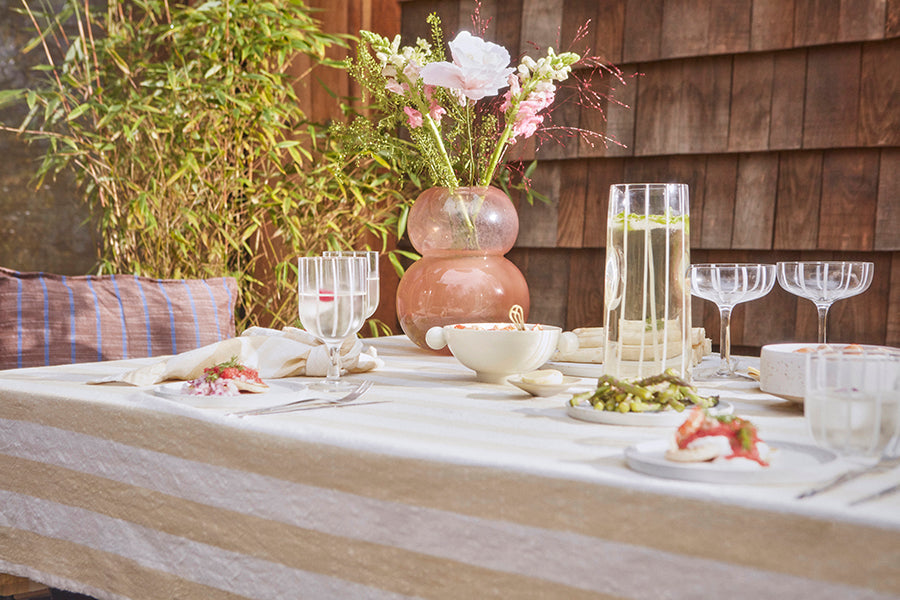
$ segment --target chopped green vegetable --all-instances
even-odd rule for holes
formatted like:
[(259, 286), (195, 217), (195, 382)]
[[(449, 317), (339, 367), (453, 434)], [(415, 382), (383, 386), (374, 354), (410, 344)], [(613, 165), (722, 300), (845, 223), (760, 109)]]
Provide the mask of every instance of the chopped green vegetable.
[(571, 406), (578, 406), (588, 402), (596, 410), (616, 411), (621, 413), (634, 412), (657, 412), (669, 409), (681, 412), (687, 407), (698, 406), (709, 408), (716, 406), (720, 399), (716, 396), (705, 397), (698, 394), (695, 388), (681, 378), (670, 368), (663, 373), (631, 382), (619, 379), (609, 375), (603, 375), (598, 380), (598, 386), (594, 391), (582, 392), (573, 395), (569, 402)]

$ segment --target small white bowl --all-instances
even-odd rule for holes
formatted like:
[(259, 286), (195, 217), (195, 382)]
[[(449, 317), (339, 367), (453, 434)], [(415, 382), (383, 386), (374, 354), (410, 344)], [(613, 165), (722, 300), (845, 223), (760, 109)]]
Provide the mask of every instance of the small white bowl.
[(467, 323), (430, 328), (426, 334), (426, 342), (431, 349), (439, 350), (448, 346), (454, 357), (462, 364), (475, 372), (477, 381), (501, 384), (511, 375), (533, 371), (545, 363), (556, 350), (561, 328), (554, 326), (526, 324), (526, 331), (496, 328), (509, 327), (510, 323)]
[(562, 382), (550, 384), (527, 383), (522, 380), (521, 376), (512, 376), (507, 379), (508, 382), (528, 393), (533, 396), (546, 397), (553, 396), (562, 393), (574, 384), (580, 381), (580, 378), (564, 376)]
[[(809, 352), (825, 347), (840, 349), (850, 345), (843, 343), (830, 343), (823, 345), (816, 343), (786, 343), (766, 345), (762, 347), (760, 357), (760, 390), (801, 404), (804, 400), (806, 384), (806, 358)], [(864, 349), (876, 349), (885, 347), (871, 345), (854, 345)]]

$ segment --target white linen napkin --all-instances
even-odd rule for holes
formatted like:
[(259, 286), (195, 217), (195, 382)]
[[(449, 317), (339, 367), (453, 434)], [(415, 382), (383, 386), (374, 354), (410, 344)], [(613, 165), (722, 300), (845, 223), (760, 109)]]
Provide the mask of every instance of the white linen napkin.
[[(262, 379), (270, 379), (295, 376), (326, 376), (330, 358), (325, 344), (307, 332), (298, 328), (286, 327), (281, 331), (259, 327), (250, 327), (239, 336), (169, 357), (153, 364), (89, 383), (126, 383), (137, 386), (149, 386), (171, 380), (191, 380), (200, 377), (205, 369), (236, 357), (239, 363), (257, 370)], [(349, 338), (341, 345), (341, 363), (343, 368), (353, 373), (369, 371), (383, 365), (373, 348), (364, 349), (363, 343), (355, 338)]]

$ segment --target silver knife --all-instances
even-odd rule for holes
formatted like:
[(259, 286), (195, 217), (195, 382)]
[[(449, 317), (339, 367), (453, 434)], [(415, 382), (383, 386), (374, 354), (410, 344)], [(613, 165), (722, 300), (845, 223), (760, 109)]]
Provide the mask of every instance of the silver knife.
[(900, 484), (897, 484), (856, 500), (850, 503), (849, 506), (854, 506), (866, 502), (878, 499), (895, 493), (900, 492)]

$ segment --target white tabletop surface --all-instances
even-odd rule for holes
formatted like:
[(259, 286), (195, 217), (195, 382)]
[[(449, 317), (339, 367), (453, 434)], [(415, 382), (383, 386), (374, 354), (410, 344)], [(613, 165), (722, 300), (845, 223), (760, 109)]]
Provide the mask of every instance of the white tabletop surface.
[[(139, 574), (156, 585), (158, 572), (211, 597), (224, 591), (237, 597), (256, 597), (261, 586), (277, 596), (281, 585), (305, 586), (313, 598), (337, 593), (375, 597), (449, 597), (467, 592), (463, 583), (425, 584), (410, 573), (383, 582), (370, 564), (357, 571), (307, 564), (308, 556), (284, 567), (265, 554), (286, 540), (262, 542), (258, 551), (231, 549), (245, 560), (259, 561), (260, 575), (244, 586), (220, 581), (215, 574), (236, 558), (217, 547), (229, 544), (211, 533), (181, 534), (186, 507), (204, 506), (197, 519), (233, 512), (236, 523), (258, 519), (345, 540), (357, 556), (374, 544), (415, 555), (385, 560), (403, 574), (408, 563), (427, 570), (432, 561), (450, 561), (483, 592), (495, 577), (525, 577), (505, 583), (507, 592), (545, 589), (545, 597), (557, 597), (561, 589), (628, 597), (654, 597), (642, 578), (614, 578), (580, 567), (566, 576), (566, 565), (584, 558), (547, 557), (550, 547), (569, 553), (581, 545), (614, 545), (631, 560), (646, 552), (665, 555), (676, 571), (715, 563), (721, 577), (709, 579), (724, 591), (733, 576), (749, 576), (748, 590), (763, 597), (777, 589), (794, 591), (782, 597), (893, 597), (900, 592), (900, 577), (888, 563), (842, 569), (839, 543), (852, 552), (857, 531), (896, 566), (900, 544), (900, 494), (852, 507), (849, 502), (900, 480), (900, 471), (871, 475), (807, 500), (795, 499), (811, 482), (730, 484), (687, 481), (643, 474), (628, 467), (623, 454), (629, 446), (669, 438), (673, 428), (602, 425), (574, 419), (566, 415), (567, 394), (537, 399), (512, 386), (477, 383), (472, 372), (451, 358), (422, 351), (400, 336), (367, 340), (385, 364), (375, 371), (348, 376), (348, 381), (372, 380), (375, 385), (358, 406), (238, 419), (225, 413), (271, 402), (265, 395), (228, 399), (204, 408), (154, 394), (152, 388), (86, 385), (90, 381), (154, 359), (0, 371), (0, 456), (7, 457), (0, 473), (19, 482), (0, 487), (8, 508), (0, 532), (26, 532), (55, 553), (78, 545), (119, 561), (147, 560)], [(762, 438), (810, 445), (801, 405), (763, 393), (751, 383), (700, 388), (702, 393), (717, 393), (758, 426)], [(25, 548), (0, 551), (0, 569), (103, 598), (152, 598), (132, 586), (91, 575), (63, 560), (55, 568)], [(94, 532), (67, 529), (65, 546), (52, 524), (23, 517), (26, 507), (41, 506), (70, 524), (74, 515), (67, 494), (86, 494), (79, 511), (96, 510), (98, 521), (128, 522), (129, 536), (146, 531), (150, 541), (130, 547), (94, 538)], [(172, 510), (92, 508), (85, 486), (111, 480), (107, 494), (159, 494), (174, 501)], [(739, 527), (750, 536), (775, 538), (780, 563), (716, 538), (715, 528)], [(166, 562), (163, 539), (172, 544), (212, 545), (209, 560), (186, 572)], [(301, 513), (311, 498), (333, 498), (339, 493), (343, 516), (321, 516), (311, 525)], [(73, 477), (45, 495), (23, 467), (38, 464)], [(533, 536), (548, 545), (516, 555), (490, 548), (498, 539), (529, 545)], [(668, 598), (700, 597), (687, 585), (666, 587)], [(830, 546), (800, 557), (814, 531)], [(675, 518), (692, 529), (669, 539), (665, 532)], [(645, 520), (633, 530), (622, 529), (632, 512)], [(279, 384), (303, 388), (310, 380), (297, 378)], [(570, 390), (590, 389), (596, 381), (586, 378)], [(141, 473), (145, 464), (154, 464), (158, 478)], [(831, 464), (829, 474), (850, 467), (844, 462)], [(419, 530), (415, 516), (431, 515)], [(670, 514), (657, 515), (661, 506), (672, 506)], [(454, 535), (472, 526), (464, 540)], [(291, 398), (313, 393), (300, 388)]]

